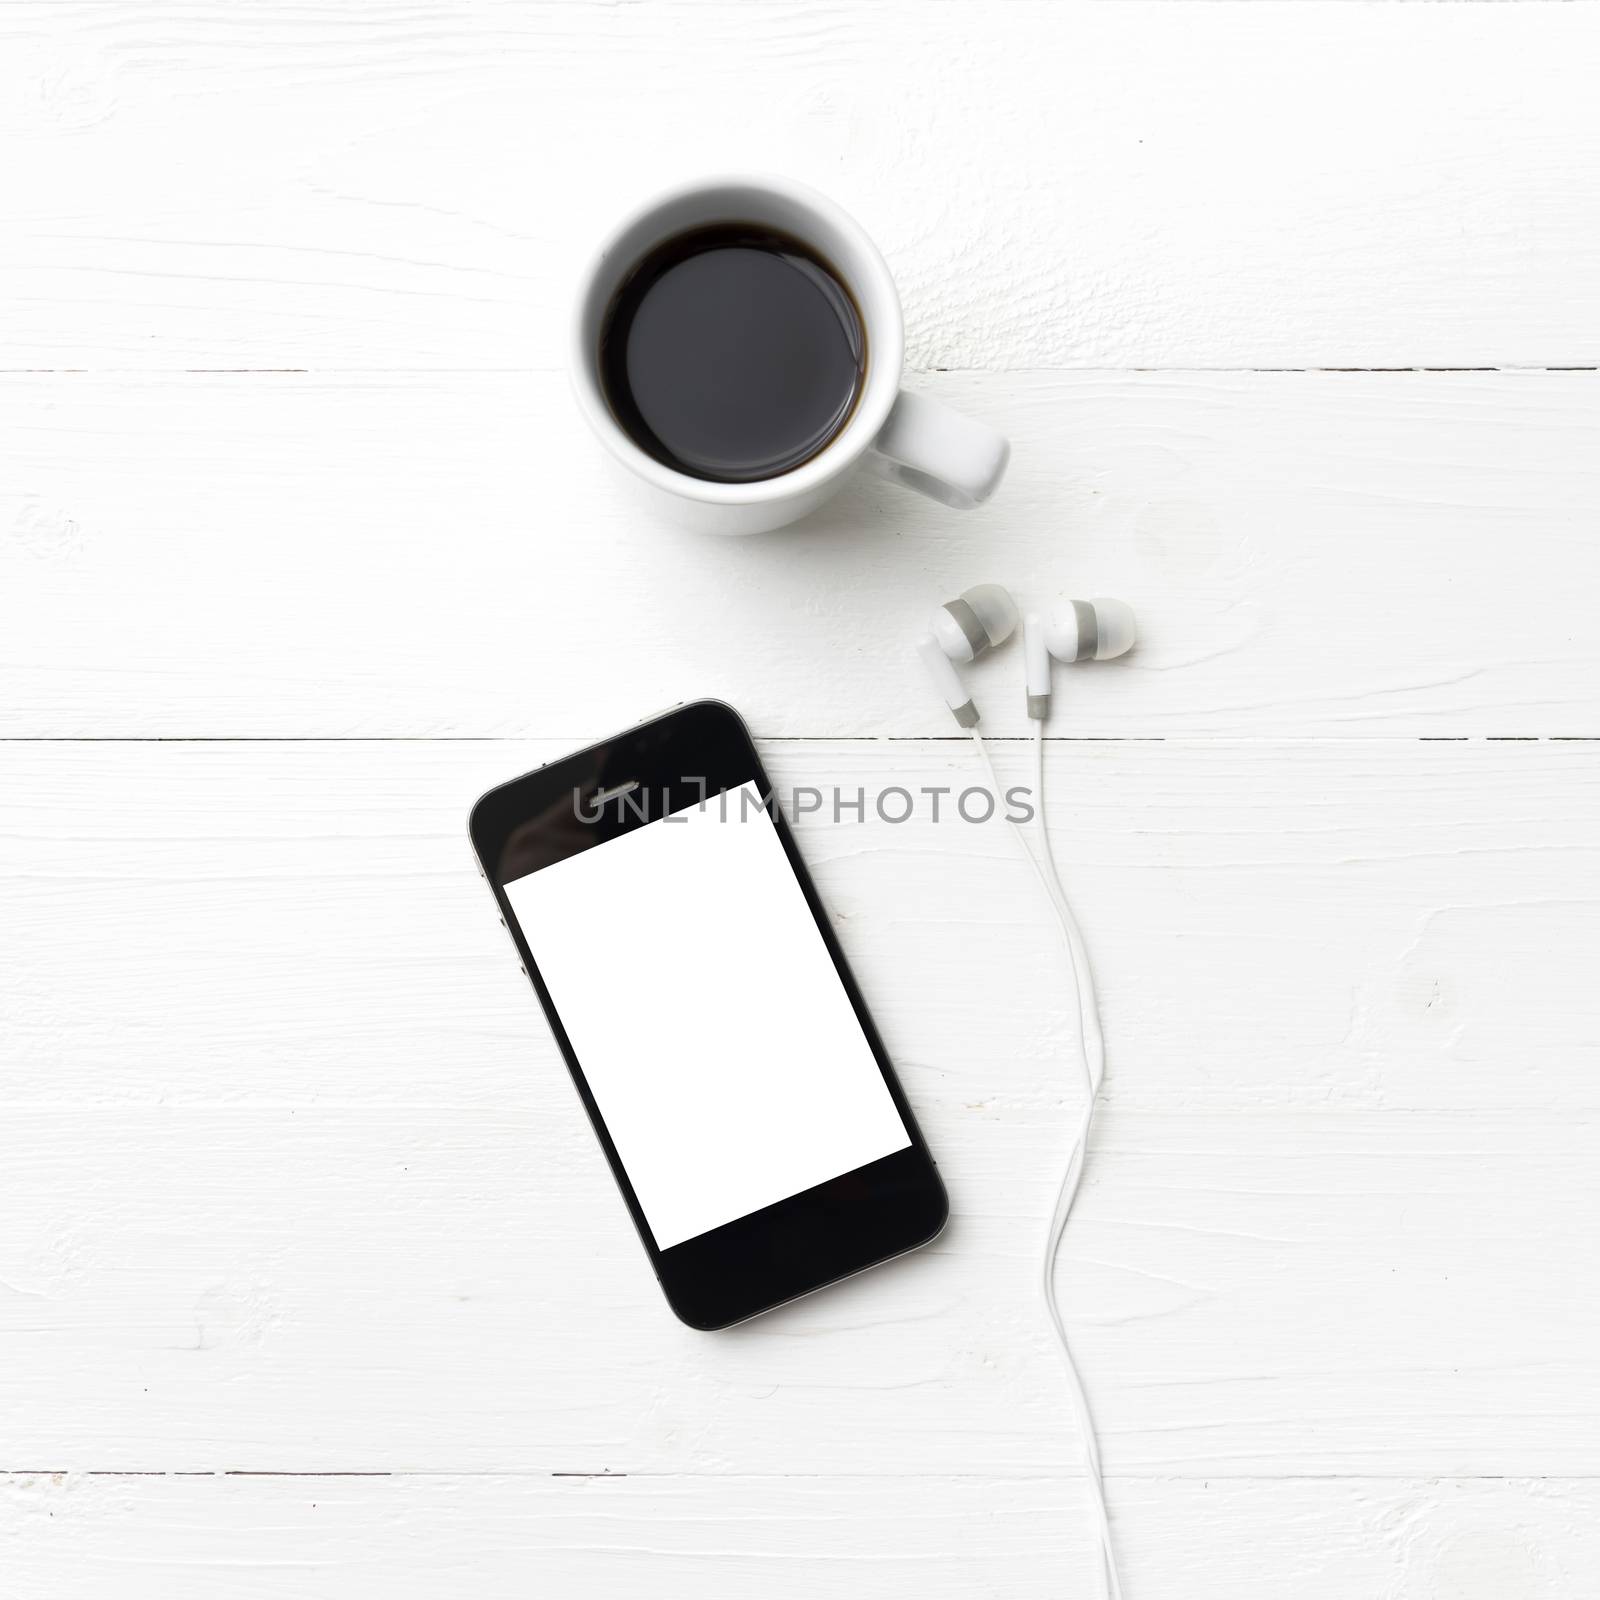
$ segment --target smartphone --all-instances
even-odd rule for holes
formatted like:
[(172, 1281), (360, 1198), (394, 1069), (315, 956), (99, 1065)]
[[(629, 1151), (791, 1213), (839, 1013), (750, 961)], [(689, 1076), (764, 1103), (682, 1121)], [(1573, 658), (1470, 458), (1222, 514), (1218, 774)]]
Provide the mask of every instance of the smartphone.
[(672, 1311), (695, 1329), (721, 1329), (921, 1245), (939, 1234), (948, 1214), (945, 1190), (741, 719), (726, 704), (706, 701), (685, 705), (490, 791), (471, 810), (470, 839)]

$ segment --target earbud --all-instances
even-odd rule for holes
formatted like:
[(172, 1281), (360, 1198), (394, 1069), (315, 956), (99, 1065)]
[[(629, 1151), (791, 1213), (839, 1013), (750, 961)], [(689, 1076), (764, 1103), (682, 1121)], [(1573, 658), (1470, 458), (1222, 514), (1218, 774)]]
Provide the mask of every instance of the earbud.
[(1048, 714), (1051, 690), (1051, 656), (1066, 663), (1109, 659), (1128, 653), (1136, 641), (1136, 625), (1131, 607), (1117, 599), (1097, 598), (1087, 601), (1072, 600), (1062, 610), (1048, 617), (1030, 611), (1024, 622), (1024, 648), (1028, 717), (1042, 722)]
[(1018, 611), (1009, 593), (999, 585), (981, 583), (934, 611), (927, 636), (917, 649), (936, 687), (962, 728), (972, 728), (979, 722), (978, 712), (954, 664), (971, 662), (1009, 637), (1018, 625)]

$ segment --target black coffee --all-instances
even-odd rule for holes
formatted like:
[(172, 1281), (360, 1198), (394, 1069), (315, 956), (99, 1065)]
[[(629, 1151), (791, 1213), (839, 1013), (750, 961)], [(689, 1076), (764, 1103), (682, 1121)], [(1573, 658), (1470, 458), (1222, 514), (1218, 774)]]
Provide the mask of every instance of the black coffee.
[(641, 261), (618, 290), (600, 329), (600, 377), (609, 406), (630, 437), (655, 460), (695, 478), (734, 483), (767, 479), (797, 467), (821, 451), (849, 420), (864, 379), (868, 352), (860, 312), (836, 272), (800, 240), (754, 224), (722, 224), (695, 229), (664, 241)]

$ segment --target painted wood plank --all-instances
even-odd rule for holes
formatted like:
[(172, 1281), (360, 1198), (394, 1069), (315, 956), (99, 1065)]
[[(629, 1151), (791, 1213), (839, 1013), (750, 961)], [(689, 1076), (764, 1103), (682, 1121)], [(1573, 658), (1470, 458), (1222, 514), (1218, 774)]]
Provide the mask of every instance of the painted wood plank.
[[(808, 525), (755, 540), (712, 540), (645, 522), (586, 440), (558, 376), (18, 378), (0, 381), (0, 428), (12, 444), (0, 484), (0, 636), (5, 639), (0, 727), (7, 735), (527, 735), (591, 739), (670, 701), (715, 693), (740, 704), (765, 736), (953, 733), (911, 650), (930, 608), (977, 580), (1003, 580), (1031, 605), (1082, 592), (1122, 594), (1139, 608), (1144, 639), (1128, 661), (1066, 675), (1052, 732), (1084, 736), (1600, 734), (1600, 644), (1590, 615), (1600, 484), (1600, 374), (1052, 375), (943, 375), (932, 390), (1001, 423), (1017, 443), (1012, 478), (992, 505), (963, 516), (881, 482), (858, 483)], [(1026, 732), (1016, 647), (972, 675), (992, 730)]]
[[(138, 1470), (937, 1473), (1072, 1472), (1079, 1456), (1035, 1284), (1035, 1254), (1063, 1150), (1067, 1116), (992, 1105), (968, 1114), (921, 1093), (917, 1105), (953, 1193), (951, 1228), (929, 1249), (720, 1337), (693, 1334), (668, 1313), (596, 1153), (575, 1136), (572, 1107), (27, 1108), (8, 1110), (0, 1141), (9, 1205), (0, 1229), (6, 1456), (22, 1467)], [(1593, 1280), (1600, 1193), (1593, 1119), (1455, 1113), (1184, 1115), (1110, 1111), (1062, 1270), (1076, 1346), (1095, 1404), (1109, 1473), (1125, 1476), (1595, 1475), (1600, 1472), (1600, 1310)]]
[(0, 13), (0, 94), (9, 159), (0, 165), (0, 201), (9, 229), (0, 300), (0, 364), (11, 367), (548, 367), (560, 364), (567, 283), (581, 255), (633, 197), (688, 174), (738, 167), (782, 171), (830, 190), (876, 234), (901, 281), (918, 368), (1591, 365), (1600, 360), (1600, 132), (1591, 86), (1600, 20), (1588, 7), (1112, 6), (1008, 4), (393, 4), (329, 8), (94, 2), (8, 5)]
[[(1600, 1112), (1593, 1020), (1583, 1000), (1598, 928), (1600, 748), (1588, 743), (1167, 743), (1073, 743), (1050, 749), (1048, 798), (1055, 849), (1092, 939), (1113, 1050), (1113, 1100), (1123, 1108), (1156, 1111)], [(464, 814), (483, 789), (563, 753), (556, 742), (531, 743), (0, 745), (8, 830), (0, 842), (0, 1024), (10, 1042), (3, 1097), (12, 1104), (245, 1107), (444, 1105), (473, 1112), (511, 1105), (570, 1123), (560, 1067), (466, 849)], [(1060, 978), (1036, 884), (1005, 828), (960, 821), (957, 794), (983, 777), (965, 743), (817, 743), (765, 742), (766, 757), (844, 942), (897, 1059), (918, 1093), (979, 1113), (990, 1100), (1050, 1112), (1067, 1092), (1054, 1067), (1065, 1044)], [(1025, 751), (1001, 744), (995, 754), (1006, 784), (1033, 787)]]
[[(1042, 1478), (631, 1478), (614, 1480), (443, 1476), (404, 1479), (136, 1478), (33, 1475), (0, 1479), (0, 1524), (12, 1592), (64, 1600), (110, 1600), (149, 1594), (169, 1600), (212, 1600), (221, 1585), (252, 1600), (336, 1600), (371, 1592), (402, 1600), (468, 1593), (490, 1600), (540, 1594), (673, 1597), (736, 1593), (809, 1600), (821, 1591), (880, 1598), (1084, 1593), (1093, 1573), (1078, 1485)], [(1350, 1595), (1446, 1596), (1456, 1600), (1556, 1600), (1581, 1593), (1600, 1559), (1600, 1489), (1593, 1481), (1168, 1481), (1114, 1484), (1115, 1517), (1129, 1594), (1180, 1594), (1195, 1600), (1275, 1600), (1289, 1590), (1309, 1600), (1347, 1600)]]
[[(1028, 873), (999, 827), (804, 821), (803, 842), (951, 1186), (956, 1220), (935, 1248), (720, 1339), (680, 1329), (661, 1303), (460, 837), (466, 799), (548, 746), (48, 745), (5, 747), (6, 1034), (15, 1042), (0, 1147), (8, 1201), (0, 1226), (6, 1467), (177, 1469), (995, 1473), (1070, 1471), (1076, 1459), (1029, 1266), (1075, 1099), (1054, 960)], [(1118, 744), (1057, 750), (1058, 833), (1107, 996), (1111, 1107), (1062, 1270), (1112, 1469), (1120, 1476), (1590, 1474), (1600, 1471), (1600, 1308), (1591, 1243), (1600, 1213), (1588, 973), (1596, 893), (1593, 745), (1378, 742), (1346, 746)], [(780, 782), (939, 785), (966, 775), (951, 746), (778, 746)]]

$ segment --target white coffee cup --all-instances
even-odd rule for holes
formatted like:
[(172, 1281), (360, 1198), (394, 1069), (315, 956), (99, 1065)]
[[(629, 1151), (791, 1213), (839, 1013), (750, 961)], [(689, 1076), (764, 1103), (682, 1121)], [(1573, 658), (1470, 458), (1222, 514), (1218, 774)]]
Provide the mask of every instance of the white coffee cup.
[[(884, 260), (862, 229), (832, 201), (798, 184), (775, 178), (733, 177), (694, 182), (661, 195), (632, 213), (605, 240), (582, 276), (573, 327), (572, 372), (577, 400), (595, 434), (652, 507), (677, 522), (711, 533), (744, 534), (769, 530), (797, 520), (825, 502), (855, 470), (864, 466), (949, 506), (966, 509), (987, 500), (1003, 476), (1010, 448), (1003, 435), (921, 394), (900, 389), (905, 334), (898, 295)], [(798, 467), (760, 481), (730, 483), (709, 481), (676, 471), (643, 451), (620, 426), (607, 403), (599, 375), (599, 339), (606, 312), (626, 275), (657, 243), (690, 229), (720, 222), (752, 222), (788, 233), (811, 247), (842, 276), (864, 319), (867, 350), (865, 381), (850, 419), (822, 450)]]

